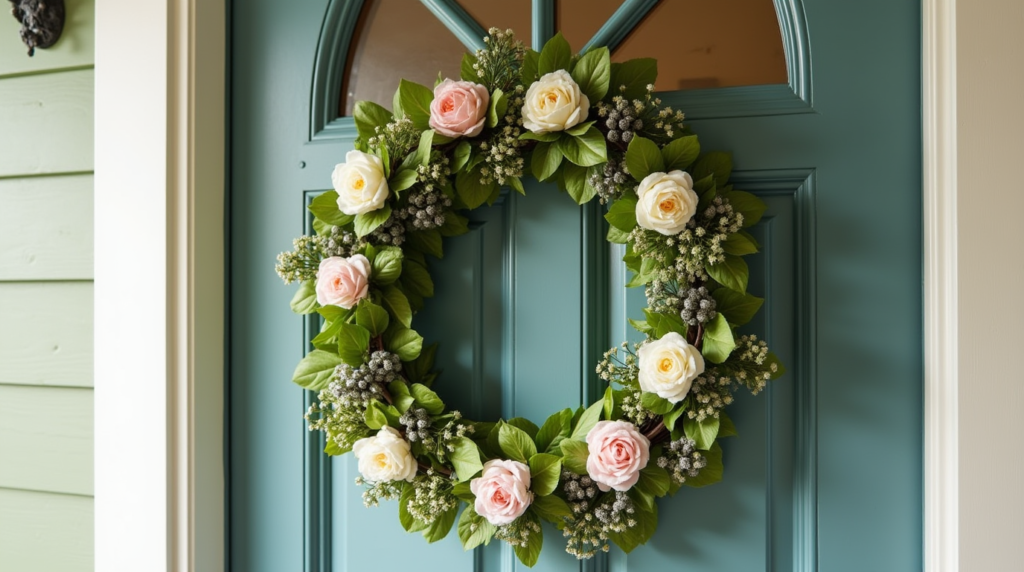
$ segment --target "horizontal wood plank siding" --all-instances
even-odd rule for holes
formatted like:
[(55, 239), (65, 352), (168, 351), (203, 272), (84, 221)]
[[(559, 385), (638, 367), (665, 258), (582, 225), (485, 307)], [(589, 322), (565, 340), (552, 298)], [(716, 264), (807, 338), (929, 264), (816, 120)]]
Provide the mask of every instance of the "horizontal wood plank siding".
[[(88, 497), (5, 489), (0, 488), (0, 572), (85, 572), (93, 570), (93, 499)], [(156, 563), (139, 563), (139, 570), (144, 570)]]
[(76, 280), (93, 279), (93, 175), (80, 175), (0, 179), (0, 235), (0, 280)]
[(20, 25), (15, 19), (8, 16), (9, 6), (4, 2), (3, 16), (0, 20), (0, 77), (18, 74), (28, 74), (93, 65), (94, 59), (94, 0), (64, 0), (66, 19), (64, 29), (60, 38), (54, 46), (48, 49), (37, 50), (32, 58), (27, 57), (27, 50), (19, 36)]
[(93, 286), (91, 282), (0, 282), (0, 384), (91, 387), (93, 382), (93, 351), (92, 334), (93, 312)]
[(8, 78), (0, 81), (0, 177), (76, 172), (90, 172), (93, 168), (93, 96), (94, 76), (92, 68), (60, 73), (34, 75)]
[(21, 386), (0, 386), (0, 484), (0, 488), (10, 488), (84, 495), (93, 495), (93, 391), (89, 388), (76, 389)]

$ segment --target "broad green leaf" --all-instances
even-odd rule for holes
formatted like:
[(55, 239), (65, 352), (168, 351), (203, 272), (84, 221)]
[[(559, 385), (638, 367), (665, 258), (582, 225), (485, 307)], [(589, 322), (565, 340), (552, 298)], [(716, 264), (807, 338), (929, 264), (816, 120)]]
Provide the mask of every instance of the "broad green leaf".
[(715, 318), (710, 322), (705, 325), (703, 337), (702, 355), (708, 360), (714, 363), (723, 363), (730, 355), (736, 346), (731, 328), (723, 314), (717, 313)]
[(356, 102), (353, 112), (353, 117), (359, 138), (365, 142), (376, 135), (376, 127), (384, 128), (393, 118), (392, 113), (381, 106), (371, 101), (364, 100)]
[(389, 345), (389, 350), (398, 355), (402, 361), (410, 361), (418, 357), (422, 349), (423, 338), (416, 331), (403, 327), (395, 331), (391, 338)]
[(538, 181), (544, 181), (551, 177), (561, 164), (563, 156), (556, 143), (548, 143), (542, 142), (537, 144), (532, 153), (531, 164), (532, 173), (536, 177)]
[(557, 70), (568, 70), (571, 63), (572, 53), (570, 46), (560, 32), (547, 41), (540, 53), (538, 64), (538, 72), (540, 76), (550, 73)]
[(562, 133), (560, 132), (548, 132), (536, 133), (526, 130), (519, 136), (519, 140), (530, 140), (542, 142), (549, 142), (547, 143), (556, 142), (561, 137)]
[(320, 332), (310, 341), (317, 349), (329, 349), (333, 351), (336, 344), (328, 343), (335, 338), (339, 332), (344, 322), (343, 320), (336, 320), (332, 321), (325, 321)]
[(577, 136), (564, 136), (558, 140), (557, 145), (560, 152), (573, 164), (585, 167), (601, 164), (607, 161), (607, 149), (604, 136), (595, 126), (591, 126), (584, 134)]
[(587, 95), (593, 106), (608, 93), (611, 76), (610, 54), (607, 47), (600, 47), (589, 51), (579, 59), (571, 74), (583, 93)]
[(444, 410), (444, 403), (436, 393), (423, 384), (415, 383), (410, 386), (411, 394), (419, 406), (427, 410), (430, 415), (440, 415)]
[(495, 89), (495, 91), (491, 94), (488, 107), (487, 122), (487, 126), (492, 128), (498, 125), (499, 121), (504, 117), (507, 109), (507, 95), (500, 89)]
[(671, 482), (671, 478), (666, 470), (651, 462), (646, 467), (641, 470), (638, 484), (645, 489), (649, 493), (656, 497), (664, 496), (668, 492)]
[(325, 222), (314, 216), (312, 223), (313, 229), (317, 236), (324, 236), (330, 234), (334, 225)]
[(527, 433), (531, 440), (535, 440), (537, 434), (539, 429), (534, 423), (527, 419), (522, 417), (516, 417), (507, 420), (506, 423), (522, 430)]
[(728, 254), (740, 256), (751, 254), (758, 252), (758, 247), (756, 243), (748, 237), (743, 230), (737, 233), (729, 234), (727, 238), (722, 244), (725, 251)]
[(406, 257), (403, 261), (403, 269), (401, 277), (401, 283), (407, 287), (406, 294), (410, 290), (424, 297), (432, 297), (434, 293), (434, 286), (429, 273), (423, 265)]
[[(408, 379), (413, 382), (423, 383), (423, 381), (428, 375), (433, 367), (438, 344), (434, 343), (422, 349), (420, 356), (414, 360), (403, 365), (403, 371)], [(425, 382), (424, 385), (430, 385)]]
[(451, 441), (454, 451), (448, 452), (448, 457), (455, 469), (456, 474), (460, 482), (468, 481), (478, 472), (482, 469), (482, 464), (480, 459), (479, 448), (472, 440), (467, 437), (459, 437)]
[(411, 406), (415, 402), (412, 396), (408, 385), (402, 379), (398, 379), (388, 384), (388, 390), (396, 408), (401, 413), (405, 413)]
[(560, 442), (569, 436), (572, 417), (572, 409), (566, 408), (550, 416), (539, 429), (535, 439), (538, 450), (542, 452), (549, 452), (557, 449)]
[(728, 192), (725, 196), (734, 210), (744, 214), (743, 227), (747, 228), (752, 226), (759, 222), (768, 206), (758, 197), (748, 192), (734, 190)]
[(732, 159), (731, 154), (724, 152), (714, 151), (703, 154), (699, 157), (693, 167), (691, 175), (694, 180), (699, 180), (709, 175), (714, 175), (714, 181), (719, 187), (723, 186), (727, 183), (732, 170)]
[(527, 49), (524, 55), (521, 71), (521, 80), (524, 86), (528, 88), (538, 77), (539, 57), (539, 53), (531, 49)]
[(613, 202), (604, 216), (611, 226), (614, 227), (627, 234), (633, 230), (637, 225), (636, 208), (638, 201), (636, 197), (632, 195), (627, 195)]
[(445, 538), (453, 526), (458, 513), (458, 507), (455, 506), (443, 513), (429, 525), (427, 529), (423, 531), (423, 536), (427, 539), (428, 543), (433, 543)]
[(430, 160), (431, 149), (435, 135), (435, 131), (428, 129), (421, 132), (420, 141), (415, 154), (414, 161), (415, 165), (427, 165)]
[(459, 519), (457, 530), (465, 552), (481, 545), (488, 543), (498, 529), (484, 518), (477, 514), (470, 503), (463, 511)]
[(508, 424), (502, 424), (499, 430), (499, 445), (501, 449), (509, 458), (526, 464), (530, 458), (538, 453), (534, 442), (525, 431)]
[(670, 143), (663, 148), (661, 150), (665, 165), (665, 171), (668, 172), (675, 170), (684, 170), (692, 164), (699, 155), (700, 149), (700, 145), (696, 135), (688, 135), (675, 140)]
[(442, 237), (439, 230), (435, 228), (433, 229), (423, 230), (407, 232), (405, 236), (407, 242), (410, 247), (440, 259), (443, 258)]
[(643, 99), (647, 92), (647, 86), (655, 84), (657, 77), (657, 60), (653, 58), (639, 58), (620, 63), (612, 63), (611, 68), (611, 78), (608, 96), (622, 95), (626, 100)]
[(567, 193), (571, 196), (576, 203), (580, 205), (587, 203), (596, 195), (596, 190), (587, 181), (587, 175), (588, 169), (571, 163), (566, 163), (563, 169), (563, 179)]
[(290, 303), (291, 310), (298, 314), (309, 314), (315, 311), (318, 306), (314, 280), (308, 280), (301, 283)]
[(494, 190), (497, 186), (493, 181), (484, 185), (481, 181), (482, 176), (478, 167), (465, 168), (456, 175), (455, 187), (459, 197), (465, 204), (467, 208), (474, 209), (485, 203), (489, 198)]
[(418, 175), (414, 169), (405, 167), (397, 169), (393, 175), (389, 180), (388, 184), (389, 190), (396, 193), (407, 189), (411, 187), (416, 183)]
[(399, 508), (399, 516), (400, 522), (404, 529), (409, 532), (415, 532), (425, 529), (427, 525), (421, 521), (417, 520), (409, 513), (407, 508), (410, 501), (414, 498), (415, 492), (415, 487), (410, 483), (404, 483), (401, 495), (398, 502)]
[(707, 465), (701, 469), (697, 477), (688, 477), (684, 484), (691, 487), (701, 487), (716, 483), (721, 481), (724, 471), (722, 459), (722, 450), (717, 442), (712, 445), (710, 449), (702, 453), (707, 460)]
[(342, 455), (351, 451), (351, 447), (344, 448), (337, 443), (334, 439), (328, 438), (325, 446), (324, 453), (330, 456), (337, 456)]
[(769, 352), (765, 362), (770, 367), (773, 363), (776, 367), (776, 371), (771, 374), (771, 379), (777, 379), (781, 377), (787, 371), (777, 356), (773, 352)]
[(747, 264), (741, 257), (730, 255), (726, 255), (725, 260), (712, 265), (705, 265), (705, 269), (711, 277), (721, 285), (738, 292), (745, 293), (749, 276), (749, 270)]
[(687, 327), (678, 315), (658, 313), (645, 308), (643, 311), (647, 320), (648, 325), (653, 329), (654, 337), (659, 339), (672, 332), (677, 333), (685, 337), (687, 333)]
[(442, 237), (450, 237), (462, 235), (469, 231), (468, 222), (468, 218), (452, 211), (448, 211), (444, 213), (445, 219), (445, 223), (438, 229)]
[(362, 365), (368, 350), (370, 337), (369, 331), (361, 326), (354, 324), (343, 323), (338, 334), (339, 342), (339, 356), (344, 362), (353, 367), (357, 367)]
[(609, 420), (613, 419), (613, 415), (616, 411), (615, 394), (611, 386), (607, 387), (602, 400), (603, 406), (603, 415), (604, 419)]
[(402, 270), (402, 262), (404, 258), (401, 248), (390, 246), (381, 248), (373, 260), (371, 278), (374, 283), (381, 285), (386, 285), (391, 284), (399, 278)]
[(384, 223), (391, 216), (391, 209), (390, 205), (385, 204), (382, 208), (365, 213), (360, 214), (355, 217), (355, 222), (354, 229), (358, 237), (363, 237), (369, 234)]
[(754, 317), (763, 304), (764, 299), (745, 293), (726, 288), (718, 288), (711, 293), (716, 301), (716, 312), (725, 315), (726, 320), (734, 327), (746, 324)]
[(389, 312), (393, 318), (406, 327), (411, 327), (412, 313), (408, 300), (403, 292), (397, 287), (392, 285), (383, 290), (383, 297), (382, 301), (384, 306)]
[(648, 392), (643, 392), (641, 398), (641, 403), (644, 408), (656, 414), (661, 415), (668, 414), (676, 405), (654, 393)]
[(406, 117), (411, 120), (416, 128), (420, 130), (429, 130), (430, 105), (433, 99), (433, 94), (432, 90), (422, 85), (401, 78), (399, 86), (399, 98), (402, 110)]
[(636, 181), (640, 181), (652, 173), (665, 171), (665, 163), (657, 144), (651, 140), (636, 135), (629, 143), (625, 157), (625, 161), (630, 174)]
[(686, 417), (683, 422), (683, 430), (687, 438), (695, 440), (697, 449), (706, 451), (711, 448), (718, 434), (720, 423), (719, 419), (714, 417), (708, 417), (699, 422), (697, 420)]
[(529, 507), (542, 519), (561, 526), (563, 517), (571, 517), (572, 513), (571, 509), (563, 499), (554, 495), (536, 496)]
[(639, 332), (645, 334), (650, 334), (654, 331), (651, 325), (645, 320), (640, 320), (628, 319), (629, 323)]
[(336, 367), (342, 364), (342, 360), (339, 356), (329, 352), (315, 349), (305, 356), (298, 364), (293, 374), (293, 382), (307, 389), (318, 391), (327, 387)]
[(579, 136), (584, 134), (588, 132), (591, 126), (593, 126), (596, 122), (596, 120), (586, 121), (587, 122), (580, 123), (563, 131), (565, 133), (572, 136)]
[(477, 63), (477, 59), (474, 54), (468, 52), (463, 54), (460, 71), (460, 78), (465, 81), (470, 81), (475, 83), (479, 83), (480, 79), (478, 72), (472, 67)]
[(352, 222), (354, 218), (352, 215), (347, 215), (341, 212), (337, 204), (338, 195), (336, 191), (331, 190), (322, 193), (312, 200), (310, 205), (306, 208), (319, 220), (333, 226), (344, 226)]
[(506, 178), (506, 183), (514, 190), (521, 195), (525, 195), (525, 189), (520, 178), (518, 177), (512, 177), (507, 179)]
[(719, 421), (720, 425), (718, 433), (718, 438), (737, 436), (738, 434), (734, 423), (725, 411), (719, 411)]
[(529, 464), (531, 476), (531, 490), (538, 496), (546, 496), (551, 494), (557, 487), (561, 471), (561, 458), (555, 455), (544, 453), (538, 453), (529, 458)]
[[(638, 507), (633, 517), (636, 522), (635, 526), (627, 528), (623, 533), (610, 533), (608, 538), (627, 554), (639, 546), (645, 544), (650, 540), (657, 528), (658, 519), (657, 506), (652, 504), (648, 507)], [(629, 492), (639, 490), (634, 488)]]
[(452, 174), (460, 171), (468, 162), (471, 154), (472, 148), (468, 141), (462, 140), (456, 147), (453, 153), (453, 161), (451, 167)]
[(563, 466), (574, 473), (581, 475), (589, 474), (586, 467), (589, 454), (589, 446), (585, 441), (570, 439), (566, 439), (560, 442), (559, 448), (561, 449), (563, 460)]
[(621, 230), (613, 226), (609, 225), (606, 237), (607, 241), (614, 244), (627, 244), (629, 233)]
[(367, 408), (364, 413), (364, 421), (367, 427), (373, 430), (378, 430), (388, 425), (388, 421), (380, 402), (376, 400), (371, 400)]
[(603, 412), (603, 401), (598, 401), (586, 409), (580, 418), (569, 438), (579, 440), (585, 440), (587, 435), (600, 419)]
[(670, 431), (674, 431), (677, 420), (686, 412), (686, 404), (685, 400), (677, 406), (671, 411), (663, 415), (663, 421), (666, 427)]
[(369, 332), (371, 336), (378, 336), (382, 334), (388, 326), (389, 322), (388, 312), (382, 307), (372, 302), (367, 298), (359, 302), (355, 312), (356, 324), (363, 327)]
[[(544, 536), (543, 532), (534, 532), (527, 537), (525, 546), (518, 545), (513, 548), (517, 557), (526, 567), (533, 567), (537, 562), (542, 548)], [(537, 517), (528, 511), (520, 518), (529, 520), (535, 522), (539, 525)]]

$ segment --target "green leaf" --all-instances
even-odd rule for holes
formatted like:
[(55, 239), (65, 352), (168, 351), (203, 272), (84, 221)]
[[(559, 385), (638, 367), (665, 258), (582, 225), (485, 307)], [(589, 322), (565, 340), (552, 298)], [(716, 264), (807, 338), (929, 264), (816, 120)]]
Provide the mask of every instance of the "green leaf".
[(521, 80), (524, 86), (528, 88), (538, 77), (539, 57), (539, 53), (531, 49), (526, 49), (521, 69)]
[(482, 465), (478, 446), (468, 437), (459, 437), (451, 441), (454, 451), (448, 452), (448, 457), (454, 468), (459, 481), (464, 482), (469, 480), (478, 472), (482, 469)]
[(618, 200), (614, 201), (604, 216), (611, 226), (616, 228), (625, 233), (630, 233), (637, 226), (636, 209), (638, 201), (636, 197), (632, 195), (626, 195)]
[(396, 408), (400, 413), (404, 413), (414, 404), (414, 399), (410, 392), (409, 386), (403, 380), (399, 379), (388, 384), (388, 390)]
[[(403, 371), (410, 381), (415, 382), (423, 383), (424, 378), (426, 378), (433, 367), (438, 343), (435, 343), (422, 349), (419, 357), (412, 361), (404, 364)], [(425, 382), (424, 385), (430, 385)]]
[(714, 175), (714, 180), (718, 187), (724, 186), (727, 183), (732, 170), (732, 159), (731, 154), (724, 152), (714, 151), (703, 154), (699, 157), (693, 167), (692, 174), (693, 181), (699, 180), (709, 175)]
[(411, 327), (412, 313), (408, 300), (403, 292), (395, 286), (389, 286), (383, 290), (383, 304), (393, 318), (406, 327)]
[(478, 72), (472, 67), (477, 63), (477, 59), (474, 54), (468, 52), (463, 55), (461, 63), (460, 74), (461, 79), (465, 81), (470, 81), (475, 83), (479, 83), (480, 79)]
[(467, 208), (474, 209), (485, 203), (489, 198), (497, 186), (493, 181), (484, 185), (481, 181), (482, 176), (478, 167), (462, 169), (456, 176), (455, 186), (459, 197), (465, 204)]
[(445, 223), (438, 229), (442, 237), (450, 237), (462, 235), (469, 231), (468, 222), (468, 218), (452, 211), (449, 211), (444, 213)]
[(587, 122), (580, 123), (568, 129), (564, 130), (566, 134), (577, 137), (586, 133), (596, 122), (595, 120), (585, 121)]
[(607, 162), (607, 149), (604, 136), (595, 126), (591, 126), (584, 134), (577, 136), (564, 136), (558, 140), (557, 145), (560, 152), (572, 163), (583, 167), (587, 167)]
[(721, 438), (733, 436), (738, 436), (738, 433), (734, 424), (734, 423), (724, 410), (719, 412), (719, 419), (720, 425), (718, 433), (718, 438)]
[(488, 107), (487, 122), (487, 126), (492, 128), (498, 125), (499, 121), (504, 117), (507, 109), (507, 95), (500, 89), (495, 89), (495, 91), (491, 94)]
[(403, 261), (403, 269), (401, 277), (402, 284), (408, 286), (408, 289), (424, 297), (432, 297), (434, 293), (434, 286), (431, 278), (425, 267), (421, 264), (412, 260), (407, 257)]
[(469, 505), (463, 511), (460, 517), (457, 530), (464, 549), (467, 551), (489, 542), (497, 530), (497, 528), (474, 511), (472, 504)]
[(381, 106), (371, 101), (362, 100), (356, 102), (353, 112), (353, 117), (359, 138), (365, 142), (376, 135), (376, 127), (382, 128), (393, 119), (392, 113)]
[(519, 137), (520, 140), (532, 140), (542, 142), (549, 142), (547, 143), (556, 142), (561, 137), (562, 133), (560, 132), (548, 132), (536, 133), (526, 130)]
[(312, 223), (313, 229), (317, 236), (324, 236), (330, 233), (334, 225), (329, 224), (323, 221), (318, 218), (314, 217)]
[(522, 417), (516, 417), (507, 420), (506, 423), (522, 430), (527, 433), (531, 440), (534, 440), (539, 430), (539, 429), (534, 423), (527, 419)]
[(418, 405), (427, 410), (430, 415), (440, 415), (444, 410), (444, 403), (436, 393), (423, 384), (415, 383), (410, 386), (411, 393)]
[(768, 206), (758, 197), (748, 192), (733, 190), (725, 194), (725, 195), (733, 209), (743, 214), (743, 227), (747, 228), (752, 226), (759, 222)]
[(435, 135), (435, 131), (428, 129), (422, 132), (420, 136), (420, 140), (413, 160), (416, 165), (427, 165), (430, 159), (431, 149)]
[(357, 367), (362, 365), (368, 350), (370, 337), (369, 331), (365, 328), (356, 324), (351, 324), (343, 323), (338, 334), (339, 342), (339, 355), (342, 361), (353, 367)]
[[(637, 525), (628, 528), (621, 533), (611, 533), (608, 538), (627, 554), (637, 547), (648, 542), (656, 530), (658, 521), (657, 506), (651, 503), (650, 507), (640, 506), (633, 516)], [(638, 490), (634, 488), (630, 492)]]
[(725, 251), (728, 254), (740, 256), (758, 252), (758, 247), (756, 243), (747, 236), (745, 232), (742, 231), (737, 233), (729, 234), (727, 238), (722, 244)]
[(334, 439), (328, 438), (325, 446), (324, 453), (330, 456), (337, 456), (342, 455), (350, 451), (352, 449), (350, 447), (344, 448), (337, 443)]
[(415, 532), (425, 529), (427, 525), (421, 521), (414, 518), (408, 511), (408, 504), (414, 498), (415, 492), (415, 487), (410, 483), (403, 483), (402, 492), (399, 499), (399, 516), (400, 522), (404, 529), (409, 532)]
[(772, 380), (780, 378), (781, 376), (785, 374), (786, 370), (782, 363), (779, 359), (773, 352), (769, 352), (765, 362), (769, 367), (774, 364), (776, 367), (776, 371), (772, 372), (771, 377)]
[(665, 171), (668, 172), (675, 170), (684, 170), (692, 164), (699, 155), (700, 149), (700, 145), (696, 135), (688, 135), (675, 140), (670, 143), (660, 150), (665, 164)]
[(611, 386), (607, 387), (602, 400), (603, 406), (603, 413), (604, 419), (612, 419), (616, 411), (615, 394)]
[(643, 311), (649, 325), (653, 330), (655, 338), (659, 339), (672, 332), (677, 333), (685, 337), (687, 333), (687, 327), (678, 315), (674, 314), (664, 314), (651, 311), (645, 308)]
[(362, 237), (368, 235), (385, 222), (391, 216), (391, 209), (390, 205), (385, 204), (382, 208), (365, 213), (360, 214), (355, 217), (355, 223), (354, 227), (357, 237)]
[(587, 203), (596, 195), (596, 190), (587, 181), (587, 177), (588, 169), (571, 163), (566, 163), (563, 169), (563, 179), (566, 190), (576, 203), (580, 205)]
[(388, 326), (389, 322), (388, 312), (382, 307), (375, 304), (368, 299), (363, 299), (358, 305), (355, 312), (356, 324), (363, 327), (369, 332), (371, 336), (378, 336), (382, 334)]
[(731, 327), (729, 325), (723, 314), (717, 313), (715, 319), (706, 324), (703, 336), (703, 340), (702, 353), (705, 358), (714, 363), (723, 363), (729, 356), (736, 347)]
[(561, 467), (562, 461), (560, 457), (545, 453), (537, 453), (529, 458), (529, 464), (531, 475), (531, 490), (538, 496), (546, 496), (551, 494), (557, 487), (561, 471)]
[[(611, 96), (622, 95), (626, 100), (643, 99), (647, 92), (647, 85), (655, 85), (657, 78), (657, 60), (653, 58), (639, 58), (620, 63), (611, 64), (611, 76), (609, 92)], [(620, 89), (625, 86), (624, 92)]]
[(560, 442), (564, 439), (569, 437), (572, 417), (573, 413), (571, 409), (567, 408), (550, 416), (539, 429), (535, 439), (538, 450), (544, 452), (549, 452), (557, 449)]
[(707, 263), (704, 268), (712, 278), (720, 284), (725, 287), (741, 293), (746, 291), (749, 275), (749, 270), (746, 262), (740, 257), (732, 255), (726, 255), (724, 260), (712, 265)]
[(686, 404), (685, 400), (677, 406), (671, 411), (663, 415), (663, 421), (665, 425), (670, 431), (674, 431), (677, 420), (686, 412)]
[(597, 423), (601, 418), (603, 411), (603, 401), (598, 401), (586, 409), (576, 425), (570, 437), (572, 439), (581, 440), (585, 440), (587, 435), (590, 431)]
[(643, 392), (641, 398), (641, 403), (644, 408), (658, 415), (664, 415), (675, 409), (675, 404), (661, 397), (654, 393), (648, 392)]
[(433, 229), (407, 232), (405, 236), (409, 246), (419, 251), (437, 258), (443, 258), (442, 237), (439, 230), (435, 228)]
[(562, 453), (563, 461), (563, 465), (569, 470), (577, 474), (584, 475), (588, 474), (587, 467), (587, 460), (589, 456), (589, 445), (584, 441), (570, 439), (566, 439), (560, 442), (559, 447)]
[(572, 517), (572, 511), (566, 502), (560, 497), (554, 495), (536, 496), (529, 507), (535, 512), (539, 518), (559, 525), (563, 524), (562, 517)]
[(547, 41), (540, 53), (538, 64), (538, 72), (540, 76), (550, 73), (557, 70), (568, 70), (571, 63), (572, 55), (571, 47), (559, 31), (554, 37)]
[(445, 538), (453, 526), (458, 512), (458, 507), (456, 506), (444, 512), (436, 519), (431, 523), (427, 529), (423, 531), (423, 535), (429, 543), (436, 542)]
[(291, 310), (298, 314), (309, 314), (315, 311), (318, 305), (315, 287), (316, 285), (314, 280), (308, 280), (301, 283), (290, 303)]
[(735, 327), (748, 323), (756, 314), (762, 306), (764, 299), (745, 293), (726, 288), (720, 288), (713, 291), (712, 295), (716, 301), (716, 312), (724, 315), (729, 324)]
[(641, 470), (638, 484), (649, 493), (656, 497), (660, 497), (666, 495), (671, 484), (671, 478), (666, 470), (651, 462)]
[(429, 130), (430, 105), (433, 99), (433, 94), (432, 90), (422, 85), (401, 78), (399, 86), (399, 99), (402, 110), (406, 117), (411, 120), (416, 128), (420, 130)]
[(526, 464), (530, 458), (537, 454), (536, 445), (526, 432), (521, 429), (508, 424), (502, 424), (499, 430), (499, 445), (501, 449), (509, 458)]
[(621, 230), (613, 226), (609, 225), (606, 237), (608, 242), (616, 244), (627, 244), (629, 233)]
[(404, 258), (401, 248), (397, 247), (389, 246), (381, 248), (373, 260), (371, 277), (372, 281), (379, 285), (386, 285), (391, 284), (399, 278), (402, 270), (402, 262)]
[(407, 189), (411, 187), (416, 183), (418, 175), (414, 169), (408, 168), (399, 168), (388, 181), (389, 190), (396, 193)]
[(521, 195), (525, 195), (525, 189), (519, 177), (511, 177), (506, 180), (507, 184), (518, 193)]
[(392, 334), (389, 345), (389, 350), (398, 355), (402, 361), (410, 361), (419, 356), (422, 349), (423, 338), (415, 331), (409, 328), (401, 327)]
[(382, 404), (376, 400), (371, 400), (364, 414), (364, 422), (370, 429), (377, 430), (388, 425), (388, 420), (383, 410)]
[(697, 449), (704, 450), (709, 450), (712, 446), (718, 434), (720, 423), (720, 419), (713, 417), (708, 417), (699, 423), (697, 420), (686, 417), (683, 422), (683, 430), (686, 437), (695, 441)]
[[(533, 532), (527, 537), (525, 546), (518, 545), (513, 548), (517, 557), (526, 567), (533, 567), (537, 563), (543, 544), (544, 534), (540, 532)], [(535, 522), (539, 525), (537, 517), (527, 511), (521, 518)]]
[(534, 175), (538, 181), (544, 181), (551, 177), (561, 164), (563, 156), (557, 144), (541, 142), (537, 144), (532, 153), (531, 164), (531, 168)]
[(319, 220), (333, 226), (344, 226), (352, 222), (354, 218), (352, 215), (347, 215), (341, 212), (337, 204), (338, 193), (333, 190), (322, 193), (313, 199), (307, 209)]
[(293, 382), (307, 389), (318, 391), (327, 386), (335, 368), (342, 363), (342, 359), (330, 352), (314, 349), (299, 362), (293, 374)]
[(629, 143), (625, 157), (627, 167), (631, 175), (636, 181), (640, 181), (653, 172), (665, 172), (665, 163), (661, 153), (656, 143), (649, 139), (635, 135)]
[(639, 332), (645, 334), (650, 335), (654, 330), (646, 320), (640, 320), (628, 319), (629, 323)]
[(472, 149), (470, 143), (464, 140), (457, 145), (453, 153), (453, 161), (451, 167), (452, 173), (457, 173), (468, 163)]
[(690, 478), (688, 477), (684, 484), (691, 487), (701, 487), (716, 483), (721, 481), (724, 471), (722, 459), (722, 451), (719, 443), (714, 443), (709, 450), (703, 453), (704, 456), (707, 460), (707, 465), (701, 469), (697, 477)]
[(579, 59), (571, 74), (583, 93), (587, 95), (593, 106), (608, 93), (611, 76), (610, 53), (607, 47), (601, 47), (589, 51)]

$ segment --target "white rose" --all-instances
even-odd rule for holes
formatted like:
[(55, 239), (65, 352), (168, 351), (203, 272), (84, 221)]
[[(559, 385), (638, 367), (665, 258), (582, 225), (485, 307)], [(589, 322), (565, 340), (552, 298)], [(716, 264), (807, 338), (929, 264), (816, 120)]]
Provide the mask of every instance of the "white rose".
[(639, 383), (642, 390), (653, 393), (673, 403), (677, 403), (683, 399), (690, 389), (694, 379), (705, 371), (705, 362), (700, 352), (676, 332), (670, 332), (658, 340), (643, 345), (637, 352), (639, 363)]
[(590, 103), (588, 98), (580, 89), (578, 85), (565, 70), (557, 70), (543, 76), (531, 85), (527, 91), (523, 108), (523, 126), (535, 133), (556, 132), (568, 129), (586, 120)]
[(354, 443), (352, 450), (358, 461), (358, 469), (366, 480), (374, 483), (400, 480), (413, 481), (417, 472), (417, 463), (411, 452), (410, 444), (402, 438), (396, 430), (390, 427), (383, 427), (376, 436), (360, 439)]
[(338, 194), (337, 202), (340, 210), (346, 215), (357, 215), (381, 208), (389, 194), (389, 189), (384, 173), (382, 161), (379, 157), (359, 151), (354, 150), (347, 153), (346, 162), (336, 165), (332, 177), (333, 186)]
[(637, 223), (643, 228), (656, 231), (664, 235), (672, 235), (680, 233), (695, 213), (699, 199), (692, 188), (693, 183), (690, 175), (684, 171), (677, 170), (667, 173), (658, 172), (650, 174), (640, 182), (637, 192), (639, 199), (636, 208)]

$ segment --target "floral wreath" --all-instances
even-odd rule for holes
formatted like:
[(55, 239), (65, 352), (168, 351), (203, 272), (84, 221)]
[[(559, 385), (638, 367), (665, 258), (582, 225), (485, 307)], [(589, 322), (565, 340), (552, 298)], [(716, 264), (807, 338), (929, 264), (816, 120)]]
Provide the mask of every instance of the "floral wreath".
[[(566, 550), (582, 560), (615, 544), (627, 553), (650, 539), (657, 526), (656, 498), (675, 493), (683, 485), (699, 487), (719, 481), (724, 473), (719, 438), (737, 434), (724, 410), (741, 384), (755, 394), (784, 370), (763, 340), (733, 330), (751, 320), (764, 301), (747, 293), (748, 267), (741, 256), (757, 252), (758, 242), (745, 230), (759, 221), (766, 207), (761, 200), (728, 184), (732, 158), (723, 152), (701, 153), (697, 138), (683, 123), (683, 115), (653, 97), (658, 62), (648, 58), (612, 63), (606, 46), (575, 56), (560, 33), (538, 52), (525, 48), (510, 31), (490, 30), (483, 49), (463, 56), (460, 81), (438, 78), (433, 90), (402, 79), (391, 112), (373, 102), (359, 101), (354, 112), (358, 140), (332, 175), (334, 189), (311, 201), (315, 235), (297, 238), (294, 251), (281, 254), (276, 269), (285, 282), (302, 282), (290, 306), (299, 314), (319, 313), (324, 323), (292, 381), (320, 394), (306, 415), (310, 429), (326, 432), (327, 455), (355, 454), (366, 506), (397, 498), (401, 525), (433, 542), (446, 537), (458, 518), (457, 532), (466, 550), (497, 539), (510, 543), (521, 562), (533, 567), (542, 548), (541, 520), (553, 523), (567, 538)], [(467, 218), (459, 212), (494, 203), (504, 185), (524, 194), (521, 177), (554, 181), (580, 205), (596, 198), (607, 205), (608, 241), (626, 245), (624, 263), (635, 274), (626, 287), (644, 286), (648, 302), (644, 320), (629, 320), (647, 339), (608, 350), (595, 372), (608, 386), (600, 402), (555, 412), (539, 427), (525, 418), (474, 422), (449, 409), (432, 389), (434, 351), (412, 327), (413, 315), (434, 292), (426, 256), (442, 256), (442, 239), (468, 232)]]

